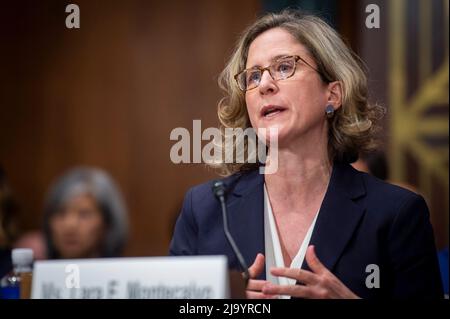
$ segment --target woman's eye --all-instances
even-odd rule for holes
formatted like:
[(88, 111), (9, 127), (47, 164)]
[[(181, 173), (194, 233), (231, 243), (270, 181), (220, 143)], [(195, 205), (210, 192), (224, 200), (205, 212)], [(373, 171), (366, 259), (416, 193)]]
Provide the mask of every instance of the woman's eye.
[(254, 82), (259, 82), (260, 76), (260, 75), (258, 71), (253, 71), (255, 72), (250, 72), (247, 77), (247, 84), (256, 83)]
[(277, 68), (277, 72), (284, 74), (290, 73), (291, 72), (293, 67), (291, 63), (287, 62), (282, 62), (278, 64)]

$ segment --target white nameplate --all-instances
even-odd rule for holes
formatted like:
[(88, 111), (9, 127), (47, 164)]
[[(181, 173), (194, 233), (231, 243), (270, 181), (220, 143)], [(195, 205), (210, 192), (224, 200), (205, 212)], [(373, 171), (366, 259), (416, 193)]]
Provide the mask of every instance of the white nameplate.
[(36, 261), (34, 265), (32, 288), (32, 299), (39, 299), (187, 299), (221, 299), (229, 297), (229, 287), (227, 265), (227, 260), (225, 256), (194, 256), (184, 257), (178, 257), (119, 258)]

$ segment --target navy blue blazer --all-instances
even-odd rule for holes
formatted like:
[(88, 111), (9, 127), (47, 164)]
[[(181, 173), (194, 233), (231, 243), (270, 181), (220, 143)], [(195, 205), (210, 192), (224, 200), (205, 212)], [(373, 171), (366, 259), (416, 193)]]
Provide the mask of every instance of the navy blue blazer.
[[(353, 292), (363, 298), (442, 298), (443, 294), (432, 227), (430, 223), (427, 205), (421, 196), (399, 187), (384, 182), (365, 173), (359, 172), (349, 165), (335, 162), (333, 166), (330, 182), (320, 210), (310, 242), (315, 248), (316, 254), (323, 264)], [(170, 247), (170, 255), (227, 255), (231, 268), (239, 269), (238, 262), (224, 234), (220, 206), (212, 191), (212, 181), (192, 188), (186, 194), (181, 212), (176, 224)], [(265, 253), (264, 234), (264, 196), (263, 189), (264, 177), (257, 170), (235, 174), (223, 180), (228, 187), (227, 204), (230, 231), (242, 253), (247, 264), (251, 265), (258, 253)], [(374, 272), (365, 268), (372, 263), (379, 267), (380, 288), (370, 288), (366, 287), (366, 278)], [(305, 261), (301, 268), (309, 269)], [(266, 278), (264, 272), (259, 279)]]

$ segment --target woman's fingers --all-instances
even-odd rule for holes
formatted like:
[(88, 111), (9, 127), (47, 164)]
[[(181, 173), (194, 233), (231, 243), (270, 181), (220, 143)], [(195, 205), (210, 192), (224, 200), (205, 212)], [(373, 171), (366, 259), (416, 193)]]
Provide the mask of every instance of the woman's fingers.
[(257, 291), (261, 291), (263, 287), (267, 282), (266, 280), (249, 280), (247, 287), (247, 290)]
[(317, 256), (316, 257), (315, 251), (315, 247), (311, 244), (307, 249), (305, 257), (307, 263), (310, 268), (313, 272), (317, 274), (321, 274), (325, 272), (328, 272), (328, 269), (322, 264)]
[(314, 298), (314, 292), (313, 288), (307, 286), (295, 285), (276, 285), (269, 283), (262, 288), (262, 293), (268, 295), (286, 295), (294, 297), (309, 298)]
[(248, 270), (249, 270), (250, 278), (255, 278), (257, 277), (263, 272), (265, 264), (265, 258), (263, 254), (258, 253), (253, 264), (250, 266)]
[(293, 279), (298, 281), (304, 284), (315, 284), (317, 281), (316, 275), (312, 272), (301, 269), (295, 268), (271, 268), (270, 272), (271, 272), (272, 275), (280, 277), (285, 277)]
[[(268, 295), (261, 292), (262, 288), (268, 282), (264, 280), (249, 279), (247, 286), (246, 294), (247, 298), (252, 299), (259, 299), (276, 298), (276, 296)], [(253, 264), (248, 268), (249, 272), (250, 278), (256, 278), (263, 272), (265, 265), (265, 258), (263, 254), (258, 253)]]
[(355, 294), (322, 264), (315, 253), (314, 246), (309, 246), (306, 253), (306, 261), (311, 270), (310, 272), (302, 269), (280, 268), (272, 268), (271, 273), (276, 276), (285, 277), (294, 279), (303, 284), (304, 285), (275, 285), (268, 283), (262, 287), (262, 293), (267, 294), (271, 294), (288, 295), (296, 297), (328, 299), (329, 298), (360, 298)]

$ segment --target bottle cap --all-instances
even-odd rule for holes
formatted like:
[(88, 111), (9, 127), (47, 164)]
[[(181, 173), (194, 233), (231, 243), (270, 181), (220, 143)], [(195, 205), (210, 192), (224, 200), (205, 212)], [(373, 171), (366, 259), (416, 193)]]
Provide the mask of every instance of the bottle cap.
[(12, 262), (14, 266), (30, 266), (33, 262), (33, 249), (19, 248), (17, 249), (13, 249), (12, 252)]

